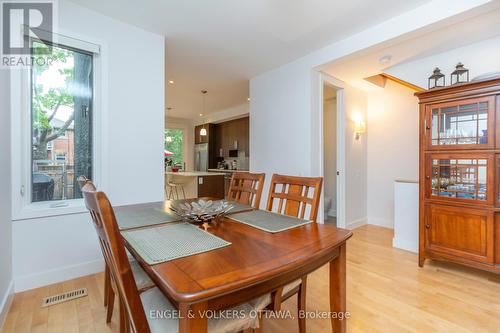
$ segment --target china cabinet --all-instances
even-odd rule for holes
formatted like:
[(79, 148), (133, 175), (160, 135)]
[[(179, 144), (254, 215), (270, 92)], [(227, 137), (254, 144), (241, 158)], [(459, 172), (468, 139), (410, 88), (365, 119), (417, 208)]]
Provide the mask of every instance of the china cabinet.
[(450, 261), (494, 272), (500, 273), (500, 78), (474, 82), (433, 89), (415, 94), (419, 99), (420, 113), (419, 240), (419, 265), (423, 266), (426, 259)]

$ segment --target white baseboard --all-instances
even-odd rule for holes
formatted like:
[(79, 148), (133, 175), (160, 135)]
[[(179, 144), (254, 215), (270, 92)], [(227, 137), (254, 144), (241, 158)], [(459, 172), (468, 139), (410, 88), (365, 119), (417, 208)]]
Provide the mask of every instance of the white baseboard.
[(392, 229), (394, 228), (394, 223), (392, 220), (388, 219), (373, 217), (369, 217), (367, 223), (373, 225), (375, 225)]
[(410, 252), (417, 253), (418, 253), (418, 241), (416, 244), (413, 242), (406, 240), (395, 238), (393, 238), (393, 247), (396, 248), (405, 250)]
[(104, 261), (101, 259), (82, 263), (43, 272), (17, 277), (15, 277), (15, 292), (19, 292), (44, 286), (69, 280), (103, 271), (104, 269)]
[(0, 332), (2, 331), (4, 323), (12, 303), (14, 296), (14, 281), (12, 280), (9, 285), (4, 296), (3, 297), (0, 304)]
[(350, 230), (351, 230), (355, 229), (359, 227), (367, 224), (367, 217), (363, 218), (352, 221), (346, 223), (346, 228)]

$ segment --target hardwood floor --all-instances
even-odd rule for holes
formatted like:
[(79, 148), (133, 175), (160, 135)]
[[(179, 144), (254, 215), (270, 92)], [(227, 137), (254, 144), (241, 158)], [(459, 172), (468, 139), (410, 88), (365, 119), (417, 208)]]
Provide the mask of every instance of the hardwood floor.
[[(500, 332), (500, 276), (447, 263), (427, 262), (423, 269), (418, 268), (416, 254), (392, 248), (392, 230), (371, 226), (364, 226), (355, 230), (353, 238), (348, 242), (347, 253), (348, 268), (347, 305), (351, 317), (348, 321), (348, 332)], [(17, 294), (4, 325), (3, 333), (46, 332), (118, 332), (118, 313), (114, 314), (113, 321), (109, 326), (105, 324), (105, 309), (102, 303), (102, 273)], [(307, 304), (308, 311), (328, 311), (328, 267), (324, 266), (308, 278)], [(83, 287), (87, 287), (90, 296), (44, 309), (40, 308), (41, 299), (46, 296)], [(264, 319), (264, 332), (298, 332), (297, 320), (273, 319)], [(309, 319), (307, 323), (308, 333), (330, 332), (329, 319)], [(283, 309), (295, 314), (296, 297), (283, 304)]]

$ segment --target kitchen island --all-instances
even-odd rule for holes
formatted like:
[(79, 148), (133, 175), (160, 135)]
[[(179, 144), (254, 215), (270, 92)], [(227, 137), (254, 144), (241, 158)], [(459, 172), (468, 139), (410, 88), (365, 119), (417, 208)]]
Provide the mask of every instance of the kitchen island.
[(183, 192), (187, 198), (210, 197), (224, 199), (224, 173), (220, 172), (187, 171), (186, 171), (184, 172), (165, 172), (165, 195), (168, 200), (170, 194), (170, 199), (184, 199)]

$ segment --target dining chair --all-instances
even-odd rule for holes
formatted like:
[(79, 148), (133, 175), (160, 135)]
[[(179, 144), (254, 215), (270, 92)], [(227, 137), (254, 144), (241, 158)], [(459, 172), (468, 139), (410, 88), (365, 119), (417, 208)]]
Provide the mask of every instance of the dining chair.
[[(317, 218), (322, 187), (323, 177), (299, 177), (275, 174), (272, 176), (266, 209), (277, 213), (309, 220), (315, 222)], [(306, 310), (306, 299), (307, 275), (278, 289), (271, 294), (270, 303), (270, 308), (276, 311), (280, 309), (282, 302), (297, 294), (298, 296), (297, 308), (299, 312)], [(306, 333), (306, 325), (304, 316), (298, 316), (299, 328), (299, 332)], [(263, 299), (264, 302), (268, 301), (269, 297)]]
[[(151, 316), (151, 313), (175, 313), (175, 308), (156, 286), (140, 294), (135, 283), (131, 268), (119, 230), (113, 208), (104, 192), (97, 191), (93, 185), (87, 182), (82, 189), (86, 205), (93, 219), (106, 262), (108, 263), (111, 279), (115, 284), (120, 302), (120, 319), (125, 325), (120, 327), (120, 332), (128, 333), (131, 328), (134, 333), (148, 333), (152, 332), (171, 333), (179, 333), (179, 321), (173, 315), (171, 319), (159, 319)], [(222, 333), (248, 331), (258, 327), (258, 318), (250, 315), (255, 309), (247, 302), (229, 310), (231, 314), (238, 312), (242, 316), (229, 316), (223, 319), (212, 317), (208, 320), (208, 333)]]
[[(107, 308), (106, 322), (108, 323), (111, 321), (114, 307), (115, 292), (114, 292), (110, 275), (109, 269), (109, 265), (104, 254), (104, 249), (101, 248), (105, 261), (104, 284), (104, 304)], [(137, 287), (140, 292), (146, 291), (150, 288), (154, 287), (154, 284), (145, 271), (141, 267), (139, 263), (134, 259), (128, 256), (133, 276)], [(86, 184), (88, 187), (96, 191), (96, 188), (92, 181), (84, 176), (79, 176), (77, 180), (78, 185), (81, 191)]]
[(228, 191), (228, 201), (234, 201), (243, 204), (251, 206), (256, 209), (259, 209), (262, 191), (264, 186), (265, 174), (263, 173), (233, 172)]

